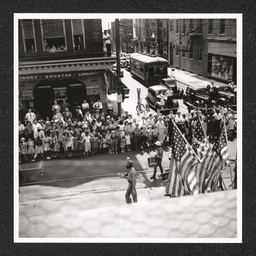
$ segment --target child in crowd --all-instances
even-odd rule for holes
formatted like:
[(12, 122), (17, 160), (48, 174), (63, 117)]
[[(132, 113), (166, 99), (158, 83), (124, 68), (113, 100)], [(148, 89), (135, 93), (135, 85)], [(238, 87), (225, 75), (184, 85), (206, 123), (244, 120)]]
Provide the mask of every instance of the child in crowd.
[(21, 141), (20, 144), (21, 161), (22, 162), (26, 162), (27, 160), (27, 153), (28, 155), (27, 144), (26, 140), (23, 136), (20, 141)]
[(131, 151), (131, 137), (129, 133), (130, 132), (126, 132), (125, 137), (125, 142), (127, 149), (127, 151)]
[(33, 160), (34, 162), (34, 155), (35, 151), (34, 146), (34, 141), (30, 138), (29, 138), (27, 143), (28, 149), (28, 160), (31, 161)]
[(107, 152), (108, 154), (108, 146), (106, 136), (102, 138), (102, 153), (106, 154)]
[(90, 152), (91, 152), (91, 137), (90, 137), (88, 132), (85, 132), (84, 143), (84, 152), (86, 157), (88, 157)]
[(126, 144), (125, 136), (123, 136), (122, 135), (120, 144), (121, 152), (122, 153), (124, 153), (124, 149)]

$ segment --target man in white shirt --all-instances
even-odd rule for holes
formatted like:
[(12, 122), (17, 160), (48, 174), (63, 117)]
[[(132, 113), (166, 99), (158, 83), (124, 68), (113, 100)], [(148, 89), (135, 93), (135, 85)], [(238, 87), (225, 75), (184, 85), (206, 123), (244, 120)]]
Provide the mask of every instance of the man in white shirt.
[(27, 114), (25, 116), (26, 120), (31, 122), (32, 125), (33, 123), (36, 118), (35, 112), (34, 114), (31, 109), (29, 109)]
[(37, 138), (38, 136), (38, 129), (42, 130), (42, 127), (40, 123), (38, 123), (36, 119), (35, 119), (32, 125), (34, 134), (34, 138)]
[(102, 112), (103, 106), (100, 100), (100, 98), (98, 101), (93, 104), (93, 108), (97, 110), (96, 111), (98, 110), (100, 115)]

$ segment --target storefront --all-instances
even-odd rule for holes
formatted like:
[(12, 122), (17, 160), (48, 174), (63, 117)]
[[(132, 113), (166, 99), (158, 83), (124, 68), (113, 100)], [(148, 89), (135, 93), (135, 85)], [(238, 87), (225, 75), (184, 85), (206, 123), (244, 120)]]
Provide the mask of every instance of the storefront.
[(69, 103), (71, 112), (72, 110), (73, 112), (76, 106), (81, 106), (84, 99), (91, 104), (101, 98), (104, 108), (106, 108), (107, 97), (106, 94), (106, 71), (100, 70), (102, 71), (74, 72), (69, 72), (45, 74), (21, 75), (19, 77), (19, 90), (20, 110), (21, 108), (24, 114), (30, 108), (39, 113), (42, 118), (51, 117), (52, 113), (52, 106), (54, 103), (55, 98), (60, 106), (64, 99)]
[(208, 42), (208, 76), (218, 80), (220, 80), (227, 83), (232, 81), (236, 83), (236, 69), (237, 65), (236, 60), (236, 44), (232, 43)]

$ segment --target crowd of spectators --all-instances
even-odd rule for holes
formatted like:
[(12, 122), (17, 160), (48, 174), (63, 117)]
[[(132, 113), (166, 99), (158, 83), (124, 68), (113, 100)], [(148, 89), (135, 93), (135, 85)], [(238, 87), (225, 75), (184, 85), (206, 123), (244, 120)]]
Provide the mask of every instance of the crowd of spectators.
[(211, 109), (202, 109), (192, 110), (183, 115), (178, 111), (176, 115), (172, 112), (168, 115), (152, 114), (149, 110), (135, 116), (130, 115), (127, 111), (116, 119), (110, 107), (107, 114), (103, 113), (102, 104), (99, 100), (91, 106), (85, 101), (72, 112), (70, 111), (68, 102), (65, 101), (60, 105), (55, 101), (52, 107), (52, 118), (47, 117), (46, 120), (38, 119), (30, 108), (24, 119), (19, 121), (19, 142), (20, 162), (33, 161), (43, 159), (70, 158), (86, 158), (94, 154), (114, 154), (123, 153), (126, 151), (139, 151), (153, 148), (156, 141), (158, 141), (163, 145), (172, 145), (173, 122), (177, 125), (188, 141), (192, 144), (194, 130), (199, 115), (210, 142), (214, 142), (220, 133), (221, 127), (225, 121), (230, 141), (235, 139), (236, 126), (234, 112), (226, 107), (215, 107)]

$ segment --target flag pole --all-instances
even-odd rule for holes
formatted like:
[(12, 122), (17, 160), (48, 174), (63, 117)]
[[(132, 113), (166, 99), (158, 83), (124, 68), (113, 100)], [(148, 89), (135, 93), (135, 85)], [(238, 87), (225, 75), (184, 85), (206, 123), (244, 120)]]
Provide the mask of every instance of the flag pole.
[(199, 158), (194, 150), (187, 140), (181, 132), (180, 130), (174, 121), (172, 119), (172, 122), (176, 128), (179, 132), (182, 137), (188, 145), (189, 145), (197, 159), (200, 163), (201, 163), (201, 162), (200, 158)]
[[(227, 145), (227, 149), (228, 155), (229, 157), (229, 152), (228, 139), (226, 125), (225, 120), (222, 118), (224, 124), (225, 134)], [(232, 188), (233, 190), (233, 178), (231, 166), (230, 161), (229, 160), (225, 162), (229, 165), (230, 171), (231, 180)]]

